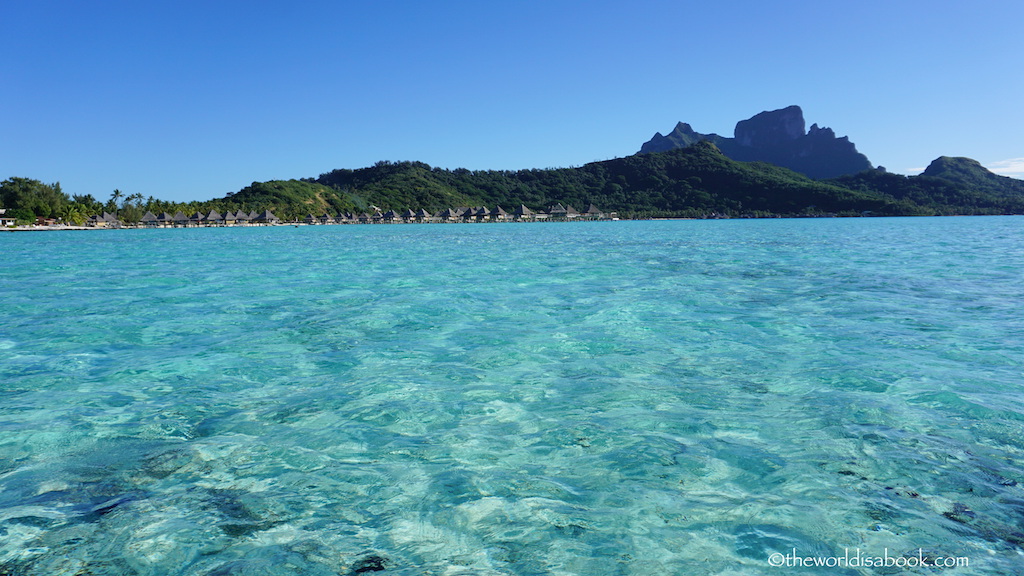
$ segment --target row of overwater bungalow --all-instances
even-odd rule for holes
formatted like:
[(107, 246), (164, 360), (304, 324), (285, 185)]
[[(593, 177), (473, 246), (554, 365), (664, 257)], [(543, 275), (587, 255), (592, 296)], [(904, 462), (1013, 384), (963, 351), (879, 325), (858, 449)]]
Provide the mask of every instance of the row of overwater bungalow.
[[(606, 214), (591, 204), (583, 213), (560, 203), (545, 211), (534, 211), (522, 205), (510, 212), (498, 206), (493, 209), (485, 207), (470, 207), (450, 208), (434, 213), (422, 209), (415, 211), (410, 209), (402, 212), (393, 210), (383, 211), (378, 209), (371, 213), (344, 213), (333, 216), (328, 214), (317, 216), (310, 214), (300, 222), (307, 224), (403, 223), (534, 221), (576, 221), (610, 219), (615, 218), (615, 213)], [(200, 212), (187, 216), (180, 210), (173, 215), (166, 212), (157, 214), (147, 211), (140, 221), (140, 225), (146, 227), (190, 227), (272, 225), (281, 224), (281, 220), (267, 209), (261, 213), (240, 211), (234, 212), (229, 211), (222, 215), (215, 210), (205, 214)], [(105, 212), (100, 216), (93, 216), (86, 224), (97, 227), (119, 227), (123, 224), (113, 215)]]
[(248, 213), (240, 210), (236, 212), (227, 211), (223, 216), (214, 209), (207, 213), (198, 212), (189, 216), (180, 211), (176, 212), (173, 216), (164, 211), (158, 215), (148, 211), (140, 220), (141, 225), (148, 227), (186, 227), (219, 226), (252, 225), (272, 225), (280, 223), (280, 219), (268, 210), (258, 213), (254, 212)]
[(328, 214), (317, 216), (310, 214), (302, 221), (307, 224), (389, 223), (472, 222), (533, 221), (577, 221), (607, 219), (615, 217), (614, 213), (606, 214), (592, 204), (582, 213), (569, 206), (564, 206), (560, 203), (546, 211), (534, 211), (522, 205), (510, 212), (498, 206), (492, 209), (483, 206), (473, 207), (448, 208), (434, 214), (423, 209), (415, 211), (408, 209), (401, 212), (394, 210), (383, 211), (377, 210), (372, 214), (364, 212), (359, 214), (347, 213), (332, 216)]
[[(140, 219), (140, 225), (147, 227), (189, 227), (212, 226), (255, 225), (269, 225), (280, 224), (280, 220), (268, 210), (261, 213), (247, 213), (243, 211), (229, 212), (222, 216), (215, 209), (206, 214), (199, 212), (187, 217), (181, 210), (174, 215), (164, 212), (157, 215), (149, 211)], [(86, 222), (86, 226), (111, 228), (120, 227), (124, 225), (117, 217), (104, 211), (101, 215), (91, 216)]]

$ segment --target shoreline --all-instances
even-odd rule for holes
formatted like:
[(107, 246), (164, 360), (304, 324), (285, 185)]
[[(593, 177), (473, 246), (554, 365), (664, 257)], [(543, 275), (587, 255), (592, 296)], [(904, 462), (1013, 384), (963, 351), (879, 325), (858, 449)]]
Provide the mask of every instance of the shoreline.
[[(661, 217), (632, 219), (628, 218), (572, 219), (547, 219), (484, 221), (396, 222), (391, 221), (331, 223), (286, 222), (252, 225), (188, 226), (128, 226), (108, 227), (55, 225), (51, 226), (34, 226), (0, 227), (0, 232), (39, 232), (84, 231), (141, 230), (223, 228), (294, 227), (352, 225), (452, 224), (504, 224), (575, 222), (614, 222), (639, 220), (654, 221), (712, 220), (811, 219), (826, 218), (859, 218), (855, 216), (840, 216), (833, 214), (821, 215), (783, 216), (752, 218), (735, 217), (729, 218), (713, 218)], [(1014, 216), (1013, 214), (991, 215), (955, 215), (915, 216), (867, 216), (871, 218), (903, 218), (975, 216)]]
[(104, 228), (77, 226), (58, 226), (32, 226), (6, 227), (0, 228), (0, 231), (5, 232), (35, 232), (58, 231), (78, 231), (101, 230), (106, 229)]

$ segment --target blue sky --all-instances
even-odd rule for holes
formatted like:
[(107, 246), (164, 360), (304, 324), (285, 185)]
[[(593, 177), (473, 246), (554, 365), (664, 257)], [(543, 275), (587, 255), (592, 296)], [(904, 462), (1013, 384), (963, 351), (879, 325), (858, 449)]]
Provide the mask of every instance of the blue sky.
[(19, 176), (60, 183), (66, 192), (108, 198), (114, 189), (170, 200), (203, 200), (222, 196), (256, 181), (309, 177), (338, 168), (360, 168), (381, 160), (417, 160), (445, 168), (508, 169), (575, 166), (634, 153), (657, 131), (666, 133), (682, 120), (698, 131), (731, 136), (736, 122), (765, 110), (800, 104), (807, 120), (848, 136), (873, 163), (898, 173), (917, 174), (937, 156), (969, 156), (1008, 175), (1024, 178), (1024, 33), (1024, 1), (816, 1), (629, 2), (548, 0), (544, 2), (268, 1), (0, 0), (3, 16), (0, 55), (0, 178)]

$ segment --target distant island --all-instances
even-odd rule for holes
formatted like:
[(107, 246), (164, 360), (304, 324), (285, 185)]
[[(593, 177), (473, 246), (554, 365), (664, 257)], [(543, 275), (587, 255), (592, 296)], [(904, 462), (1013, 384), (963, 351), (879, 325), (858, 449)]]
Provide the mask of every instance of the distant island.
[(283, 222), (308, 222), (328, 216), (335, 221), (359, 222), (364, 214), (370, 223), (384, 221), (383, 215), (431, 214), (430, 221), (455, 221), (439, 215), (448, 210), (472, 210), (488, 212), (469, 221), (503, 220), (490, 213), (503, 206), (524, 209), (550, 220), (561, 218), (558, 207), (590, 208), (625, 219), (648, 218), (695, 218), (1024, 214), (1024, 181), (994, 174), (970, 158), (939, 157), (919, 176), (902, 176), (874, 167), (846, 137), (837, 138), (831, 129), (814, 126), (806, 132), (801, 108), (794, 106), (762, 113), (737, 124), (733, 139), (695, 132), (682, 122), (667, 137), (657, 134), (635, 155), (568, 168), (508, 171), (444, 169), (413, 161), (381, 161), (367, 168), (333, 170), (314, 178), (257, 182), (223, 197), (204, 201), (172, 202), (116, 190), (104, 202), (90, 195), (66, 194), (59, 185), (16, 176), (0, 182), (0, 208), (5, 210), (0, 225), (46, 223), (104, 226), (107, 218), (124, 225), (143, 225), (163, 213), (179, 220), (209, 215), (270, 213)]

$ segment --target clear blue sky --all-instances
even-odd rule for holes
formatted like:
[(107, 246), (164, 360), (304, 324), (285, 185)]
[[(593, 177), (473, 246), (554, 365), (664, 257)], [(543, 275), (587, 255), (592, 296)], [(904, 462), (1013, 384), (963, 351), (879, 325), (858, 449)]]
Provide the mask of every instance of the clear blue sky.
[(698, 131), (731, 136), (736, 122), (763, 111), (800, 104), (807, 120), (848, 136), (873, 163), (900, 173), (916, 174), (939, 155), (968, 156), (1015, 177), (1024, 177), (1024, 1), (720, 1), (388, 1), (0, 0), (0, 179), (17, 176), (61, 183), (65, 191), (106, 199), (114, 189), (170, 200), (206, 200), (259, 181), (309, 177), (337, 168), (360, 168), (381, 160), (416, 160), (447, 168), (508, 169), (574, 166), (635, 153), (656, 131), (667, 132), (682, 120)]

